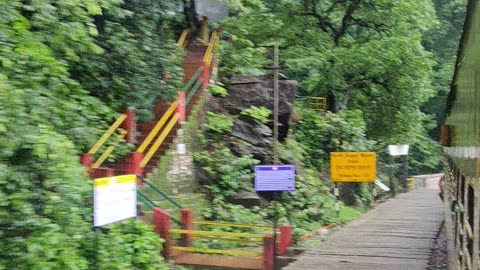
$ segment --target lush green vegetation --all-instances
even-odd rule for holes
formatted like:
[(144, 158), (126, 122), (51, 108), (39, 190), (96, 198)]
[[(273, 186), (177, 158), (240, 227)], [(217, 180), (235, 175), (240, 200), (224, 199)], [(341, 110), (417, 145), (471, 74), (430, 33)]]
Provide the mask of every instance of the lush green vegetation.
[[(268, 46), (277, 41), (281, 47), (280, 57), (284, 75), (298, 82), (299, 95), (309, 97), (321, 96), (328, 99), (328, 112), (320, 115), (308, 109), (308, 101), (298, 102), (292, 131), (283, 147), (283, 162), (295, 163), (300, 169), (297, 191), (283, 196), (279, 210), (284, 221), (295, 225), (298, 230), (307, 230), (326, 223), (339, 221), (332, 209), (334, 200), (329, 193), (328, 174), (330, 151), (374, 151), (378, 153), (380, 177), (386, 172), (388, 159), (386, 148), (388, 144), (407, 144), (411, 146), (409, 161), (410, 174), (436, 172), (441, 165), (441, 153), (436, 134), (438, 118), (441, 114), (453, 68), (455, 54), (466, 1), (441, 1), (419, 0), (397, 1), (308, 1), (283, 0), (279, 1), (224, 1), (232, 4), (232, 16), (221, 23), (225, 37), (231, 37), (231, 41), (222, 43), (220, 73), (227, 84), (229, 75), (267, 75), (265, 67), (271, 64), (271, 54)], [(218, 127), (219, 120), (209, 117), (205, 126), (204, 151), (197, 154), (196, 160), (210, 181), (206, 185), (213, 202), (212, 210), (205, 214), (207, 218), (219, 218), (223, 220), (236, 220), (238, 210), (232, 211), (229, 202), (240, 192), (252, 192), (250, 167), (257, 162), (250, 156), (234, 156), (227, 147), (238, 142), (229, 142), (231, 128), (225, 126), (220, 133), (212, 134)], [(353, 195), (342, 198), (349, 204), (369, 204), (373, 198), (367, 186), (344, 185), (341, 193)], [(242, 115), (251, 117), (264, 123), (269, 115), (256, 108), (242, 111)], [(260, 209), (252, 209), (253, 220), (271, 216), (272, 204)], [(238, 117), (227, 114), (224, 120)]]
[(91, 147), (119, 111), (128, 106), (138, 107), (140, 113), (149, 108), (157, 96), (168, 98), (179, 83), (173, 79), (165, 83), (159, 75), (178, 74), (180, 60), (169, 29), (166, 12), (175, 10), (174, 1), (151, 2), (135, 1), (96, 1), (62, 1), (0, 1), (0, 239), (3, 251), (0, 255), (0, 269), (149, 269), (166, 267), (159, 255), (161, 240), (145, 225), (135, 222), (125, 226), (114, 226), (95, 233), (92, 228), (92, 187), (84, 169), (80, 166), (78, 154)]
[[(134, 107), (142, 121), (151, 117), (151, 108), (157, 99), (172, 100), (181, 83), (181, 61), (183, 53), (174, 45), (174, 39), (184, 27), (198, 28), (198, 19), (194, 17), (193, 0), (180, 1), (187, 7), (179, 14), (178, 1), (98, 0), (7, 1), (0, 1), (0, 239), (3, 251), (0, 255), (0, 269), (163, 269), (169, 267), (159, 256), (161, 240), (146, 226), (138, 222), (112, 226), (96, 231), (92, 230), (92, 186), (79, 162), (78, 155), (88, 149), (119, 113), (128, 107)], [(297, 190), (279, 198), (280, 222), (295, 225), (297, 235), (331, 222), (346, 221), (359, 213), (344, 207), (346, 215), (337, 217), (326, 171), (329, 151), (375, 151), (379, 153), (380, 165), (384, 162), (386, 145), (404, 143), (411, 144), (411, 174), (435, 171), (440, 163), (440, 147), (431, 138), (436, 136), (436, 120), (432, 115), (440, 116), (454, 65), (454, 59), (466, 0), (343, 1), (281, 0), (224, 0), (231, 5), (231, 17), (220, 24), (233, 42), (222, 41), (220, 73), (226, 81), (231, 74), (267, 74), (265, 68), (270, 63), (268, 46), (275, 40), (281, 43), (281, 61), (286, 76), (297, 81), (301, 96), (323, 96), (328, 98), (330, 112), (320, 115), (298, 105), (292, 131), (281, 147), (281, 160), (295, 164), (299, 168)], [(204, 134), (199, 135), (195, 158), (204, 175), (202, 182), (208, 191), (210, 206), (203, 214), (205, 218), (255, 224), (272, 218), (274, 206), (267, 195), (262, 199), (262, 207), (248, 208), (234, 204), (238, 192), (252, 193), (252, 166), (260, 162), (251, 155), (235, 156), (228, 147), (234, 119), (249, 117), (262, 124), (270, 122), (271, 112), (264, 107), (250, 107), (239, 116), (211, 112), (206, 115)], [(360, 187), (353, 198), (355, 202), (368, 205), (372, 198), (366, 187)], [(210, 93), (220, 98), (228, 96), (227, 90), (213, 86)]]

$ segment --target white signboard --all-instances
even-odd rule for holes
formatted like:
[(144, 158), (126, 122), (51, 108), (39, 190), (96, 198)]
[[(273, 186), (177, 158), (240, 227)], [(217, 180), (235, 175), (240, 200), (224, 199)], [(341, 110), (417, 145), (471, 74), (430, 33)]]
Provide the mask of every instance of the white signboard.
[(136, 217), (137, 213), (136, 186), (136, 175), (122, 175), (124, 176), (107, 177), (94, 179), (94, 227), (97, 227), (133, 217)]
[(388, 150), (390, 155), (393, 156), (397, 156), (408, 155), (409, 149), (409, 145), (388, 145)]

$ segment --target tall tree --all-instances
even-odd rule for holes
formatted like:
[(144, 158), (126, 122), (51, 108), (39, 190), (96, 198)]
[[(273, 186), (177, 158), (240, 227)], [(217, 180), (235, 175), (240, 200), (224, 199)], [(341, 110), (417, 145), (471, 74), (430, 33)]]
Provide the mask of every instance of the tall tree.
[[(420, 151), (421, 162), (431, 158), (438, 163), (436, 144), (426, 137), (428, 129), (432, 127), (432, 118), (424, 114), (420, 109), (425, 102), (435, 94), (431, 84), (432, 68), (434, 64), (431, 56), (423, 47), (424, 36), (436, 23), (435, 10), (430, 0), (389, 1), (379, 0), (355, 0), (351, 1), (335, 0), (322, 1), (310, 0), (301, 1), (295, 0), (269, 1), (266, 0), (259, 4), (261, 12), (244, 11), (237, 16), (224, 23), (226, 32), (233, 33), (239, 38), (249, 40), (258, 46), (279, 39), (282, 43), (281, 59), (286, 68), (285, 72), (288, 77), (298, 81), (301, 94), (306, 95), (328, 97), (331, 111), (361, 109), (367, 126), (366, 133), (368, 138), (377, 141), (381, 153), (388, 143), (411, 143), (414, 149)], [(431, 168), (431, 163), (427, 162), (421, 170)], [(435, 150), (432, 156), (426, 149)]]

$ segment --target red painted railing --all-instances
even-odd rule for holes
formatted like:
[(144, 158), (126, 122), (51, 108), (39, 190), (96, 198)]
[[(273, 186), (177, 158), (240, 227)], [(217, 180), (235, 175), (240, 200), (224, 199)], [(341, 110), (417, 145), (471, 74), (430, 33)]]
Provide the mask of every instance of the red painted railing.
[[(201, 259), (203, 254), (215, 254), (219, 257), (214, 257), (210, 256), (208, 260), (203, 260), (204, 265), (221, 267), (244, 268), (242, 266), (249, 266), (253, 269), (258, 269), (269, 270), (273, 269), (273, 261), (274, 247), (273, 236), (269, 234), (241, 233), (236, 233), (206, 230), (195, 230), (195, 224), (213, 226), (233, 227), (266, 230), (271, 230), (271, 226), (261, 226), (242, 224), (213, 222), (209, 221), (193, 221), (193, 214), (191, 209), (181, 209), (180, 229), (171, 229), (171, 217), (169, 213), (158, 208), (154, 208), (154, 222), (155, 230), (164, 241), (163, 255), (167, 258), (171, 258), (179, 264), (197, 264)], [(263, 251), (260, 253), (252, 251), (233, 249), (228, 250), (201, 248), (193, 248), (194, 239), (208, 239), (218, 241), (238, 242), (236, 243), (259, 245), (263, 246)], [(288, 226), (283, 226), (279, 228), (280, 235), (277, 250), (277, 255), (285, 255), (292, 242), (292, 227)], [(171, 235), (180, 234), (180, 239), (175, 243)], [(227, 255), (227, 257), (217, 255)], [(237, 263), (232, 265), (228, 263)]]

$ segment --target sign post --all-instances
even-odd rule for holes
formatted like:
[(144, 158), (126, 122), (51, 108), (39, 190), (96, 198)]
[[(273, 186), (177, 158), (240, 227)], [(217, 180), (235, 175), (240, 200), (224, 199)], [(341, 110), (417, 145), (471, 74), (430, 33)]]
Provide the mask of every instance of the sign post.
[(394, 157), (397, 156), (404, 156), (404, 166), (402, 178), (402, 187), (406, 189), (407, 188), (408, 166), (408, 161), (409, 145), (388, 145), (388, 150), (390, 157), (390, 176), (389, 174), (391, 189), (391, 196), (395, 198), (396, 192), (396, 190), (394, 180)]
[(278, 215), (277, 210), (278, 192), (289, 191), (295, 191), (295, 165), (259, 165), (255, 167), (255, 190), (262, 192), (273, 192), (274, 208), (274, 215), (273, 238), (274, 243), (273, 250), (274, 255), (273, 262), (275, 269), (276, 259), (276, 241), (277, 237)]

